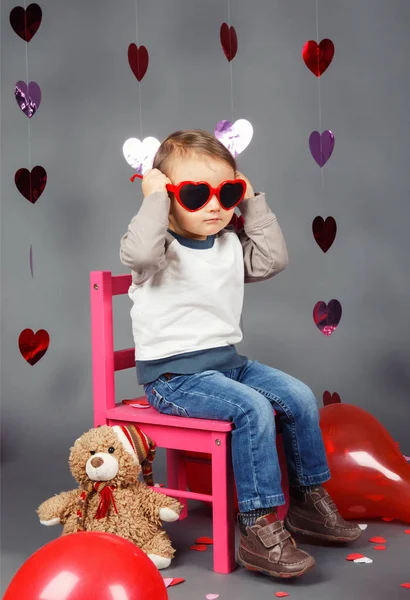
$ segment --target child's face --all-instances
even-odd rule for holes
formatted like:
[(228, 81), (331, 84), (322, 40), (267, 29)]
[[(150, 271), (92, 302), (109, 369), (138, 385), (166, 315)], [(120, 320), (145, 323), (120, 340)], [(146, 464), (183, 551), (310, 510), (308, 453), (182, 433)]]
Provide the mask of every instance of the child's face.
[[(226, 226), (230, 221), (234, 212), (234, 208), (227, 211), (220, 206), (217, 196), (213, 195), (207, 205), (195, 212), (189, 212), (178, 203), (174, 196), (171, 196), (171, 203), (169, 215), (169, 228), (184, 237), (188, 237), (192, 239), (205, 240), (208, 235), (216, 234)], [(175, 186), (182, 181), (207, 181), (212, 187), (217, 188), (224, 180), (231, 180), (235, 178), (235, 173), (228, 163), (207, 156), (194, 155), (176, 160), (173, 164), (170, 179)], [(218, 221), (210, 222), (206, 221), (217, 217)]]

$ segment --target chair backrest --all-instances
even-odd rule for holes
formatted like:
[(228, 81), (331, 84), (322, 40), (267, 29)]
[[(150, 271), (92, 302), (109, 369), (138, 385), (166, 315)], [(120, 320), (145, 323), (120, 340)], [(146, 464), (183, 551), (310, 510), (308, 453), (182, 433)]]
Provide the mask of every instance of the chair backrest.
[(92, 379), (93, 385), (94, 421), (102, 424), (105, 420), (106, 409), (114, 408), (116, 403), (115, 392), (115, 371), (135, 367), (135, 348), (119, 350), (114, 350), (113, 313), (113, 297), (118, 295), (127, 294), (132, 278), (131, 274), (113, 276), (110, 271), (91, 271), (90, 276), (91, 335), (92, 351)]

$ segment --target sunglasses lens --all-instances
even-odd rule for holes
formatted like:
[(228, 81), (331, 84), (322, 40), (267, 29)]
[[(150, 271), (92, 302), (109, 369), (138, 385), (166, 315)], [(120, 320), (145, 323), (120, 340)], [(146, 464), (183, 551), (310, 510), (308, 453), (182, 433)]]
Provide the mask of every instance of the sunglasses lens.
[(179, 194), (180, 199), (184, 206), (190, 210), (194, 211), (199, 209), (205, 204), (209, 197), (209, 190), (208, 186), (204, 184), (195, 185), (187, 184), (181, 187)]
[(241, 198), (243, 193), (244, 188), (242, 183), (236, 182), (238, 183), (227, 183), (223, 185), (220, 191), (220, 195), (221, 201), (224, 207), (228, 209), (233, 207)]

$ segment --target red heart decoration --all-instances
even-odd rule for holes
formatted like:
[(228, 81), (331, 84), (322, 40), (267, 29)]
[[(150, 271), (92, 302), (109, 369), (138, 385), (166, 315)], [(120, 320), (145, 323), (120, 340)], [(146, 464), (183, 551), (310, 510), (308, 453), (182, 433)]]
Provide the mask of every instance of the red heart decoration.
[(128, 59), (130, 67), (138, 81), (141, 81), (145, 75), (147, 71), (149, 60), (148, 52), (145, 46), (138, 47), (135, 43), (131, 43), (128, 48)]
[(364, 555), (359, 553), (351, 553), (353, 554), (349, 554), (346, 558), (346, 560), (352, 561), (360, 558), (364, 558)]
[(237, 52), (238, 46), (237, 36), (235, 28), (233, 26), (229, 27), (227, 23), (224, 22), (221, 26), (220, 31), (220, 39), (222, 47), (226, 57), (229, 61), (233, 60)]
[(332, 395), (329, 391), (325, 391), (323, 395), (323, 402), (324, 406), (326, 406), (330, 404), (339, 403), (341, 402), (341, 399), (338, 393), (333, 393)]
[(332, 217), (327, 217), (325, 221), (321, 216), (317, 216), (313, 221), (312, 225), (312, 229), (315, 240), (324, 253), (326, 253), (332, 245), (335, 239), (336, 235), (337, 228), (335, 219)]
[(213, 539), (209, 537), (205, 536), (206, 537), (201, 537), (195, 540), (196, 545), (197, 544), (203, 545), (213, 545)]
[(313, 310), (313, 316), (315, 324), (324, 335), (329, 336), (335, 331), (340, 321), (342, 314), (342, 308), (340, 302), (336, 299), (331, 299), (327, 306), (323, 301), (317, 302)]
[(22, 168), (16, 171), (15, 176), (15, 184), (20, 193), (34, 205), (43, 192), (47, 182), (47, 174), (45, 170), (42, 166), (37, 166), (32, 169), (31, 174), (28, 169)]
[(31, 40), (39, 28), (42, 20), (42, 12), (41, 7), (37, 4), (33, 3), (28, 6), (26, 10), (22, 6), (17, 6), (12, 9), (9, 16), (10, 24), (17, 35), (27, 42)]
[(376, 545), (372, 547), (374, 548), (372, 549), (377, 550), (386, 550), (386, 546), (384, 545)]
[(50, 337), (47, 331), (43, 329), (39, 330), (35, 333), (30, 329), (25, 329), (20, 334), (18, 341), (18, 346), (23, 357), (27, 362), (33, 366), (43, 357), (49, 347)]
[(209, 548), (207, 547), (209, 546), (200, 544), (201, 545), (193, 545), (189, 548), (192, 550), (193, 550), (201, 552), (205, 551)]
[(383, 537), (379, 537), (375, 536), (377, 537), (373, 537), (368, 541), (378, 544), (382, 544), (386, 543), (386, 539)]
[(402, 582), (401, 587), (405, 588), (409, 588), (410, 590), (410, 582), (405, 582), (407, 583), (403, 583)]
[(276, 591), (275, 596), (279, 598), (287, 597), (290, 595), (286, 592), (277, 592)]
[(334, 54), (334, 43), (329, 39), (323, 39), (319, 45), (313, 40), (306, 42), (302, 50), (302, 57), (307, 67), (319, 78), (326, 70), (332, 61)]

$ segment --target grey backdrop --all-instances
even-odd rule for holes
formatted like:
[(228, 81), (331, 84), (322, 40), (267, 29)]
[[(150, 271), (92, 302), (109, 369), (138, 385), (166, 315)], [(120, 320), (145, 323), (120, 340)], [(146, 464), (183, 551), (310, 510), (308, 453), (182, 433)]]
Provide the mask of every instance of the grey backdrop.
[[(316, 39), (315, 0), (231, 0), (231, 22), (238, 33), (239, 51), (233, 62), (234, 119), (247, 118), (254, 126), (254, 139), (239, 159), (239, 166), (258, 191), (266, 191), (269, 204), (278, 217), (288, 245), (290, 260), (287, 270), (270, 281), (245, 286), (244, 337), (238, 351), (297, 376), (313, 388), (321, 405), (324, 390), (337, 391), (343, 400), (373, 412), (409, 455), (409, 307), (410, 125), (409, 121), (410, 73), (408, 69), (410, 6), (407, 0), (354, 0), (319, 2), (319, 39), (331, 37), (336, 49), (334, 61), (321, 79), (322, 128), (335, 132), (335, 152), (323, 169), (324, 181), (308, 149), (309, 132), (319, 128), (318, 81), (302, 62), (301, 49), (307, 39)], [(44, 99), (31, 121), (32, 166), (42, 165), (49, 175), (46, 190), (34, 206), (24, 199), (14, 186), (14, 173), (28, 165), (28, 120), (18, 108), (13, 95), (14, 84), (25, 77), (25, 43), (12, 31), (7, 17), (15, 2), (2, 2), (1, 279), (2, 518), (3, 587), (27, 556), (58, 533), (39, 525), (34, 510), (45, 497), (75, 486), (67, 467), (68, 450), (75, 438), (92, 425), (92, 401), (88, 280), (90, 270), (108, 269), (116, 273), (126, 272), (119, 260), (119, 240), (141, 203), (140, 186), (128, 183), (132, 172), (122, 155), (122, 143), (130, 136), (140, 137), (138, 87), (127, 61), (127, 46), (136, 40), (134, 1), (109, 2), (42, 0), (43, 23), (28, 47), (28, 79), (39, 82)], [(219, 25), (228, 19), (228, 1), (138, 0), (139, 44), (147, 45), (151, 64), (141, 84), (143, 133), (161, 139), (178, 128), (203, 128), (212, 132), (217, 121), (231, 118), (229, 65), (219, 43)], [(52, 339), (48, 353), (33, 367), (23, 360), (16, 341), (24, 328), (47, 329)], [(339, 299), (344, 312), (339, 327), (328, 339), (313, 324), (312, 310), (316, 301)], [(312, 239), (311, 224), (316, 215), (335, 217), (338, 228), (337, 240), (325, 255)], [(132, 345), (128, 297), (115, 300), (116, 347)], [(119, 398), (142, 394), (132, 371), (117, 378)], [(33, 244), (34, 280), (29, 271), (29, 245)], [(161, 454), (156, 465), (159, 480), (164, 469)]]

